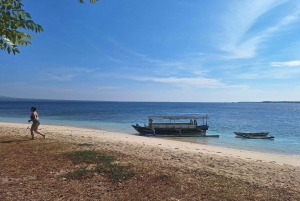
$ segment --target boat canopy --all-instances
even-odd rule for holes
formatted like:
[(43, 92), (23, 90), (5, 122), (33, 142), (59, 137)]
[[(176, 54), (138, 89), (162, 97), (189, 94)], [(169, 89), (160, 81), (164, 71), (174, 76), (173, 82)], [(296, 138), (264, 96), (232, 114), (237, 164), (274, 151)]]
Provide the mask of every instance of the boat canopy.
[(208, 119), (210, 118), (206, 115), (207, 116), (150, 116), (147, 118), (152, 119), (167, 119), (171, 120), (186, 119)]

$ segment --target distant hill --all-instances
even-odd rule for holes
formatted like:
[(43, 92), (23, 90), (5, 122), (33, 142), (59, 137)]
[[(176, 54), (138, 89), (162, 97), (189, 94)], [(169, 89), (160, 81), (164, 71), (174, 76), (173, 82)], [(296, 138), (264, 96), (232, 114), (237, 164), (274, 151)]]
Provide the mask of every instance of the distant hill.
[(79, 101), (83, 101), (81, 100), (65, 100), (49, 99), (41, 99), (25, 98), (19, 98), (4, 96), (0, 96), (0, 102), (3, 101), (34, 101), (32, 102), (37, 101), (47, 102), (52, 101), (61, 101), (59, 102), (72, 101), (76, 102)]
[(244, 102), (236, 102), (239, 103), (300, 103), (300, 101), (268, 101), (254, 102), (246, 102), (242, 101)]
[(5, 96), (0, 96), (0, 101), (39, 101), (42, 99), (36, 99), (22, 98), (17, 98)]
[(5, 96), (0, 96), (0, 101), (18, 101), (27, 100), (29, 99), (17, 98)]
[(300, 101), (263, 101), (263, 103), (300, 103)]

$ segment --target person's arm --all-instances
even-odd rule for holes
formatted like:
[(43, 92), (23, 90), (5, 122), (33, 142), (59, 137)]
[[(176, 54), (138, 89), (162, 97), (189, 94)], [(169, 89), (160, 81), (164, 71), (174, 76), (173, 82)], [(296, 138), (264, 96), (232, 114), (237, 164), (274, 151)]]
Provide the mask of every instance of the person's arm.
[(31, 114), (30, 119), (29, 121), (28, 119), (29, 124), (32, 120), (32, 118), (33, 114)]

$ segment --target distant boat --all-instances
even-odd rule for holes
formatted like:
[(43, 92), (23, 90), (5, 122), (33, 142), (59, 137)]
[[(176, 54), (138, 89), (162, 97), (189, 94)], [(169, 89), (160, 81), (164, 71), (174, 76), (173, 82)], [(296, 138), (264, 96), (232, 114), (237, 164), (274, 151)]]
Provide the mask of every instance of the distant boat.
[(242, 137), (244, 138), (251, 139), (274, 139), (274, 136), (247, 136), (243, 135)]
[[(198, 136), (209, 137), (220, 137), (217, 135), (211, 136), (207, 136), (206, 133), (209, 127), (207, 123), (208, 116), (149, 116), (148, 119), (148, 125), (141, 126), (137, 124), (136, 125), (132, 125), (134, 129), (140, 133), (142, 135), (151, 136), (149, 135), (158, 136), (168, 136), (189, 137), (194, 137)], [(200, 118), (203, 124), (197, 125), (201, 122), (197, 122)], [(154, 122), (154, 120), (160, 120), (160, 122)], [(188, 120), (185, 123), (184, 120)]]
[(257, 137), (267, 136), (269, 133), (270, 132), (254, 132), (256, 133), (250, 132), (233, 132), (237, 135), (236, 136), (242, 137), (242, 136)]

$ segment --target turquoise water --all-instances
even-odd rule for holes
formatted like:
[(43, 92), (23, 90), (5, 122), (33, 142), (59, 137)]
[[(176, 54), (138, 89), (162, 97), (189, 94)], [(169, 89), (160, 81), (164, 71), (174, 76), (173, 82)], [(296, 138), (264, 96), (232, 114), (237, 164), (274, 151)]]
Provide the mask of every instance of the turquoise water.
[[(271, 153), (300, 156), (300, 135), (299, 131), (300, 121), (300, 103), (199, 103), (137, 102), (100, 102), (78, 101), (0, 101), (0, 121), (7, 122), (26, 123), (30, 115), (30, 106), (36, 106), (42, 124), (47, 124), (64, 125), (89, 128), (111, 131), (124, 132), (124, 133), (136, 135), (137, 133), (131, 126), (133, 123), (146, 124), (150, 115), (208, 115), (210, 119), (208, 123), (210, 127), (207, 134), (219, 134), (220, 138), (192, 138), (184, 139), (198, 143), (241, 149)], [(275, 136), (275, 140), (256, 140), (239, 138), (235, 138), (234, 131), (252, 132), (269, 131), (271, 135)]]

